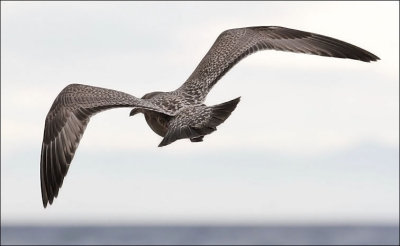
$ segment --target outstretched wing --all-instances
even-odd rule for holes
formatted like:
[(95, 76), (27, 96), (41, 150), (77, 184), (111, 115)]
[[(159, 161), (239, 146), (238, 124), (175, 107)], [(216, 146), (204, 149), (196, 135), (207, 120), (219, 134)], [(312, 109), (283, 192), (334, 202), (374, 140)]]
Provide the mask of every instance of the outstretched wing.
[(43, 206), (46, 207), (48, 202), (52, 204), (54, 197), (57, 197), (58, 193), (78, 145), (91, 116), (101, 111), (113, 108), (122, 107), (140, 107), (164, 113), (162, 110), (149, 102), (119, 91), (77, 84), (71, 84), (62, 90), (55, 100), (46, 118), (41, 154), (40, 171), (41, 187)]
[(248, 55), (260, 50), (268, 49), (310, 54), (324, 56), (353, 59), (367, 62), (379, 60), (377, 56), (365, 50), (351, 44), (329, 37), (313, 33), (281, 27), (273, 26), (262, 26), (258, 27), (250, 27), (227, 30), (221, 33), (211, 48), (191, 75), (187, 80), (177, 91), (185, 95), (194, 99), (198, 102), (203, 102), (208, 92), (225, 73), (242, 59)]

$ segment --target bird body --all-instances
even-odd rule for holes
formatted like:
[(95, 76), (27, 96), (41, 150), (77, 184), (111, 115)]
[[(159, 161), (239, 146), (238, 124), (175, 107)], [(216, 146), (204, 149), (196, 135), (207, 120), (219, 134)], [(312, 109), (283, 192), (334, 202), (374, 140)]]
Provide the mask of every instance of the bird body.
[(152, 130), (163, 138), (158, 147), (167, 145), (179, 139), (187, 138), (194, 142), (203, 141), (204, 136), (214, 132), (231, 114), (239, 102), (240, 98), (216, 105), (208, 106), (204, 104), (207, 94), (219, 80), (223, 76), (236, 64), (245, 57), (257, 51), (269, 49), (341, 58), (347, 58), (367, 62), (379, 60), (377, 56), (365, 50), (351, 44), (329, 37), (313, 33), (275, 26), (258, 26), (232, 29), (222, 32), (218, 37), (208, 52), (187, 80), (176, 90), (168, 92), (151, 92), (140, 98), (119, 91), (86, 85), (78, 84), (70, 84), (59, 93), (46, 117), (41, 156), (40, 168), (42, 199), (44, 208), (56, 197), (65, 177), (78, 145), (91, 116), (104, 110), (121, 107), (131, 107), (130, 117), (140, 112), (144, 114), (147, 123)]

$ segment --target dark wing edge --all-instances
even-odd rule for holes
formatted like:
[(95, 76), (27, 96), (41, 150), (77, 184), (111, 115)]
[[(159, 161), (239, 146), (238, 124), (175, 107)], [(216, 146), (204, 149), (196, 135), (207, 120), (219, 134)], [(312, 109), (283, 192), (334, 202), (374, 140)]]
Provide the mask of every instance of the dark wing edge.
[(308, 54), (341, 58), (347, 58), (367, 62), (380, 60), (379, 57), (363, 49), (349, 43), (323, 35), (277, 26), (257, 26), (253, 27), (249, 27), (226, 30), (220, 34), (210, 49), (184, 84), (176, 90), (186, 95), (198, 98), (201, 102), (210, 90), (215, 84), (221, 78), (236, 64), (241, 60), (251, 54), (261, 50), (274, 50)]
[[(272, 26), (268, 27), (249, 27), (258, 32), (261, 37), (260, 41), (261, 49), (270, 49), (267, 42), (262, 40), (266, 36), (271, 39), (270, 42), (273, 46), (271, 49), (293, 52), (298, 53), (303, 53), (322, 56), (326, 56), (340, 58), (344, 58), (368, 62), (380, 60), (379, 57), (368, 51), (359, 47), (344, 41), (330, 37), (310, 32), (301, 31), (299, 30), (276, 26)], [(265, 34), (266, 29), (270, 31)], [(262, 47), (263, 43), (265, 47)]]
[(42, 146), (40, 165), (40, 179), (42, 195), (43, 206), (46, 207), (48, 203), (52, 204), (54, 198), (58, 196), (58, 192), (61, 187), (77, 148), (91, 116), (92, 114), (81, 109), (74, 110), (70, 110), (66, 108), (61, 108), (55, 118), (51, 119), (47, 118), (46, 121)]
[(108, 109), (123, 107), (139, 107), (148, 109), (158, 111), (157, 107), (149, 102), (137, 98), (125, 93), (109, 89), (77, 84), (71, 84), (66, 87), (59, 93), (46, 117), (41, 153), (40, 168), (40, 172), (41, 190), (43, 205), (46, 209), (48, 203), (52, 204), (54, 199), (58, 194), (80, 141), (92, 115)]

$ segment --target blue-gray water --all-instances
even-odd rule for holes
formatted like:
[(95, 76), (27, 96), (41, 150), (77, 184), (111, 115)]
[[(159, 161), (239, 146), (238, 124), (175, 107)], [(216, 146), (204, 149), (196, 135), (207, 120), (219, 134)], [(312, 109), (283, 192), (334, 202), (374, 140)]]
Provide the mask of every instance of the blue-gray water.
[(378, 245), (399, 245), (399, 226), (2, 226), (1, 231), (1, 244), (95, 244), (217, 244), (329, 244), (352, 244), (365, 245), (369, 244)]

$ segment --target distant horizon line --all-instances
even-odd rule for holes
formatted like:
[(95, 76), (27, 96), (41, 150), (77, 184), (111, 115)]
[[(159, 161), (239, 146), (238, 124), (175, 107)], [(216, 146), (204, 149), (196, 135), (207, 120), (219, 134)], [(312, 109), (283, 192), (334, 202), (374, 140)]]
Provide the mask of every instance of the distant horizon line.
[(1, 222), (1, 228), (10, 227), (81, 227), (155, 227), (400, 227), (399, 222), (348, 222), (343, 221), (337, 222), (333, 221), (329, 222), (260, 222), (183, 222), (132, 222), (127, 222), (123, 221), (119, 222), (114, 221), (112, 222), (96, 222), (94, 221), (87, 223), (60, 222), (46, 222), (42, 223), (34, 222)]

